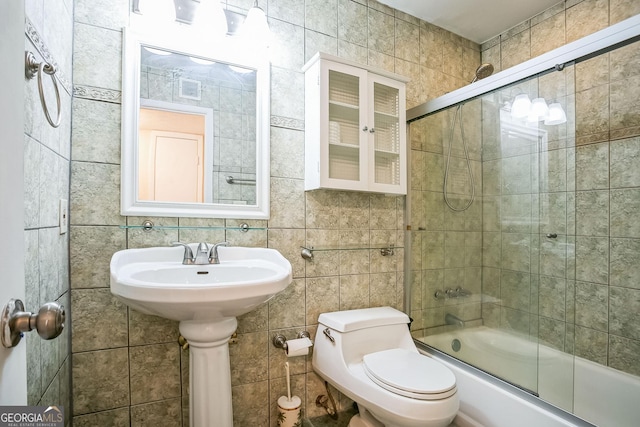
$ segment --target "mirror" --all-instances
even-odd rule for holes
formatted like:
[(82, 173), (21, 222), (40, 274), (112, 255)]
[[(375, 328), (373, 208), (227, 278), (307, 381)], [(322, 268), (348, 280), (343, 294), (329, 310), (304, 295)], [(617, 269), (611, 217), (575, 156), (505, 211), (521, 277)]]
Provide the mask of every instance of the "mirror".
[(142, 36), (125, 29), (125, 43), (123, 63), (121, 211), (123, 215), (265, 219), (269, 218), (269, 65), (267, 61), (239, 53), (247, 51), (230, 39), (208, 45), (181, 34), (154, 37)]

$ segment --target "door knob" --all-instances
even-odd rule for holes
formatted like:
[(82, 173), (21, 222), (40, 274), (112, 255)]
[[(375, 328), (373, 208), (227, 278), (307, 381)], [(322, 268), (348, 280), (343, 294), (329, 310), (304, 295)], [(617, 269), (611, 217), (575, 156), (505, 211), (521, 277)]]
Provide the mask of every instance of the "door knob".
[(48, 340), (58, 337), (64, 328), (65, 314), (64, 306), (56, 302), (49, 302), (42, 305), (36, 314), (24, 311), (24, 305), (22, 301), (18, 299), (11, 299), (4, 307), (0, 321), (1, 325), (2, 341), (2, 345), (7, 348), (15, 347), (20, 341), (24, 333), (36, 329), (41, 338)]

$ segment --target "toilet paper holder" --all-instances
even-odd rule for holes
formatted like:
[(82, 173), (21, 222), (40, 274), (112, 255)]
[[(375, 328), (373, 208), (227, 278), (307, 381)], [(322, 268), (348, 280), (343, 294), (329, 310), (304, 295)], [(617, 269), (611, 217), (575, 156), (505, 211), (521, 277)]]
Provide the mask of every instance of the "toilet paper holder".
[[(286, 351), (287, 349), (287, 340), (285, 336), (281, 334), (277, 334), (273, 337), (272, 341), (274, 346), (278, 348), (280, 348)], [(299, 339), (304, 338), (310, 338), (310, 333), (307, 331), (302, 331), (297, 334), (297, 338)]]

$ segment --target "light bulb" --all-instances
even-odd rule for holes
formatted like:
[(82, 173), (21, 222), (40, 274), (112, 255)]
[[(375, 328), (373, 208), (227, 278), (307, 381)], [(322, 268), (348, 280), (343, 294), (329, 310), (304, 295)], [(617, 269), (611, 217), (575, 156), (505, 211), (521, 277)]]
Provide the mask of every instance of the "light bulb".
[(189, 59), (193, 62), (197, 64), (204, 65), (212, 65), (216, 63), (214, 61), (208, 60), (202, 58), (194, 57), (190, 56)]
[(249, 10), (246, 18), (240, 30), (241, 36), (253, 42), (268, 47), (271, 41), (271, 34), (265, 12), (261, 8), (257, 6), (257, 0), (253, 7)]
[(196, 11), (195, 17), (192, 25), (197, 28), (197, 30), (211, 36), (216, 36), (220, 37), (226, 35), (228, 29), (226, 16), (222, 6), (219, 0), (200, 0), (200, 5)]
[(531, 106), (531, 102), (527, 94), (520, 94), (515, 97), (511, 109), (511, 115), (513, 118), (520, 119), (527, 117), (529, 114), (529, 110)]
[(553, 103), (549, 105), (549, 113), (547, 118), (544, 123), (546, 125), (556, 125), (564, 123), (567, 121), (566, 115), (560, 103)]
[(172, 52), (155, 48), (153, 48), (146, 46), (143, 45), (142, 47), (147, 51), (153, 54), (161, 56), (167, 56), (172, 54)]

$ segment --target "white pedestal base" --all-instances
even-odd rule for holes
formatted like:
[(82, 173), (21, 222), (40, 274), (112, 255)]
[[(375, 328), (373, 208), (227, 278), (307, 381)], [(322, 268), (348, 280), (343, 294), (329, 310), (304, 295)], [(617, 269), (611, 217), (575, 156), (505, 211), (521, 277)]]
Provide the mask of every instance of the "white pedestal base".
[(235, 332), (237, 325), (237, 318), (226, 318), (219, 321), (182, 321), (179, 326), (180, 332), (189, 341), (190, 360), (190, 396), (190, 427), (233, 427), (233, 418), (231, 384), (229, 352), (228, 351), (228, 342), (231, 336)]

